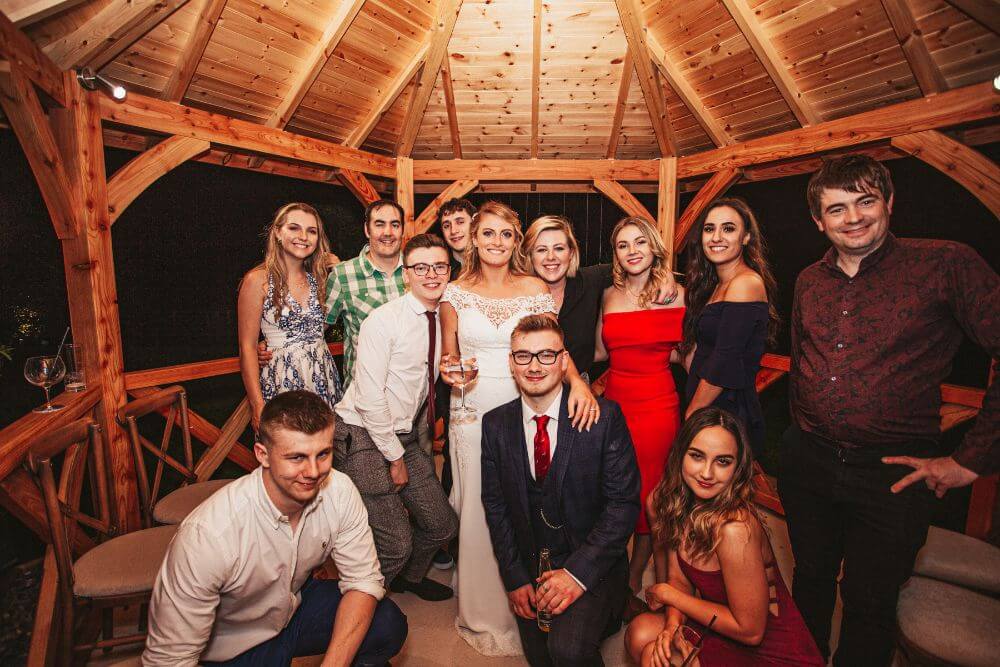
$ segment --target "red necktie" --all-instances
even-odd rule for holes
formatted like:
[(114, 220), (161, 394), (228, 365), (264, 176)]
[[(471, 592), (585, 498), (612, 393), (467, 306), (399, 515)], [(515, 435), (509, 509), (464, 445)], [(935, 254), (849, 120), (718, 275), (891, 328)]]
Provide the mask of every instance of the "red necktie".
[(430, 438), (433, 443), (435, 436), (435, 386), (434, 370), (436, 363), (435, 359), (436, 337), (436, 313), (433, 311), (425, 311), (428, 321), (429, 346), (428, 351), (428, 368), (427, 417)]
[(550, 417), (546, 415), (533, 416), (537, 426), (534, 444), (535, 479), (539, 484), (543, 484), (551, 463), (549, 434), (547, 432), (547, 427)]

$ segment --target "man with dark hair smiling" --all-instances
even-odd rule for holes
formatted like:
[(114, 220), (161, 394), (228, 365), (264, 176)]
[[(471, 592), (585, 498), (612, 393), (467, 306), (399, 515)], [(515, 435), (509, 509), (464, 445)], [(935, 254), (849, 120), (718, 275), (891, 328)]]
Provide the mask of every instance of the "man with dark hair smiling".
[[(305, 390), (281, 393), (264, 406), (254, 452), (261, 467), (221, 489), (192, 512), (179, 527), (160, 570), (150, 602), (149, 632), (142, 662), (145, 666), (215, 664), (238, 666), (288, 665), (294, 656), (325, 654), (322, 665), (383, 665), (401, 649), (407, 633), (406, 618), (392, 601), (382, 599), (385, 592), (366, 511), (357, 490), (345, 474), (331, 469), (334, 416), (322, 398)], [(312, 572), (331, 557), (340, 575), (340, 581), (314, 580)]]

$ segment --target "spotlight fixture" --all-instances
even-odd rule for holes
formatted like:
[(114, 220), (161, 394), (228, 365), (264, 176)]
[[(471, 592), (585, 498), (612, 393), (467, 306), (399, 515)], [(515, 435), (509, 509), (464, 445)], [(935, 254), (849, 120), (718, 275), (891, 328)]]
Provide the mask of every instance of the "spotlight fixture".
[(993, 87), (995, 92), (1000, 92), (1000, 74), (998, 74), (993, 80)]
[(93, 91), (103, 86), (114, 100), (120, 101), (124, 100), (127, 94), (125, 87), (94, 71), (89, 67), (85, 67), (77, 71), (77, 77), (78, 81), (83, 88)]

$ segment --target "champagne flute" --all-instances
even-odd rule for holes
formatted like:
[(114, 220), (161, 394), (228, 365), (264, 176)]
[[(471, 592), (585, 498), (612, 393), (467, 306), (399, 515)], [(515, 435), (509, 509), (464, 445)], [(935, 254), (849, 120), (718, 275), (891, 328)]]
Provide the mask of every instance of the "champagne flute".
[(461, 358), (450, 355), (445, 358), (444, 370), (448, 375), (453, 385), (459, 386), (461, 393), (461, 405), (452, 409), (451, 420), (457, 424), (464, 424), (476, 422), (477, 417), (477, 410), (466, 405), (466, 387), (469, 383), (473, 382), (478, 374), (478, 366), (475, 358)]
[(34, 409), (33, 412), (40, 413), (51, 413), (62, 409), (66, 406), (58, 404), (52, 404), (50, 396), (50, 387), (61, 381), (65, 375), (66, 367), (60, 356), (38, 356), (27, 359), (24, 368), (24, 376), (28, 382), (44, 389), (46, 397), (45, 405)]

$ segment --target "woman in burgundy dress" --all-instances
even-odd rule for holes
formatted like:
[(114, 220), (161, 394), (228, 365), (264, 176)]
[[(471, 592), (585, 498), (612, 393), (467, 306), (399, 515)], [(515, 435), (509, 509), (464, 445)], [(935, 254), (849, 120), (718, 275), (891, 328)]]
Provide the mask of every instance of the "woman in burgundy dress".
[(668, 565), (666, 581), (649, 587), (645, 594), (653, 612), (641, 615), (630, 624), (626, 636), (626, 649), (643, 666), (665, 667), (688, 653), (696, 636), (705, 637), (698, 660), (701, 667), (767, 665), (821, 666), (825, 664), (779, 573), (767, 535), (752, 500), (752, 457), (745, 429), (739, 419), (716, 406), (699, 410), (687, 419), (670, 454), (663, 478), (648, 500), (647, 510), (653, 519), (657, 550), (664, 552)]
[[(669, 270), (666, 250), (655, 227), (643, 218), (622, 219), (612, 231), (611, 240), (613, 249), (612, 286), (605, 290), (602, 301), (602, 314), (597, 327), (595, 361), (610, 360), (609, 373), (604, 396), (620, 404), (633, 442), (641, 477), (641, 496), (643, 501), (659, 481), (670, 448), (680, 424), (679, 400), (670, 369), (670, 362), (680, 360), (676, 351), (682, 337), (683, 307), (683, 290), (679, 290), (680, 299), (669, 305), (656, 304), (654, 299)], [(636, 527), (630, 564), (630, 582), (633, 592), (641, 592), (642, 574), (652, 552), (649, 523), (643, 511)], [(630, 602), (630, 613), (635, 613), (640, 600), (634, 597)]]

